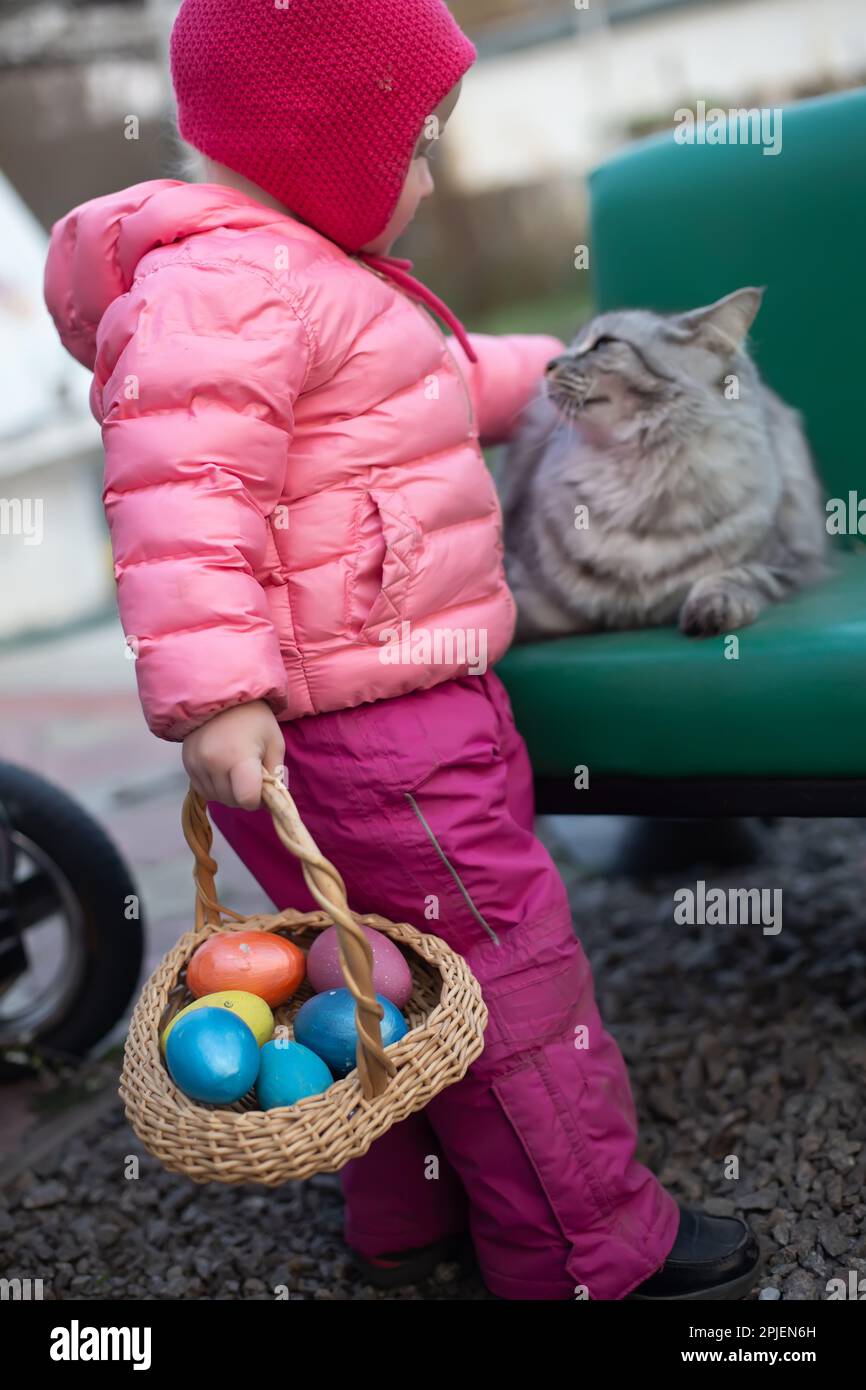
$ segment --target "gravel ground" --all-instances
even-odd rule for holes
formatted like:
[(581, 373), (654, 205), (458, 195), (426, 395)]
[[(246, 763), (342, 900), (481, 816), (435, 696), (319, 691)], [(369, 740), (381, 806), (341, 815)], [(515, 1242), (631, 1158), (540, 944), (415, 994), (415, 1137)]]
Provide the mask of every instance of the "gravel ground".
[[(593, 962), (602, 1012), (628, 1060), (642, 1129), (641, 1154), (677, 1198), (717, 1213), (745, 1213), (760, 1233), (768, 1260), (756, 1297), (807, 1300), (825, 1299), (828, 1278), (866, 1275), (866, 1013), (863, 885), (866, 844), (858, 821), (777, 823), (763, 862), (752, 869), (705, 874), (711, 886), (783, 889), (783, 927), (775, 936), (756, 925), (681, 926), (674, 923), (674, 892), (704, 876), (698, 869), (642, 884), (602, 878), (566, 852), (560, 822), (542, 826), (569, 882), (579, 934)], [(0, 1273), (45, 1280), (45, 1296), (58, 1299), (273, 1298), (275, 1285), (285, 1285), (294, 1299), (487, 1299), (479, 1279), (444, 1265), (426, 1285), (382, 1295), (362, 1283), (342, 1242), (339, 1179), (327, 1175), (277, 1190), (201, 1188), (163, 1170), (141, 1150), (117, 1109), (9, 1183), (0, 1197)], [(126, 1155), (142, 1154), (139, 1180), (124, 1178)], [(731, 1156), (738, 1160), (738, 1177), (726, 1176)]]

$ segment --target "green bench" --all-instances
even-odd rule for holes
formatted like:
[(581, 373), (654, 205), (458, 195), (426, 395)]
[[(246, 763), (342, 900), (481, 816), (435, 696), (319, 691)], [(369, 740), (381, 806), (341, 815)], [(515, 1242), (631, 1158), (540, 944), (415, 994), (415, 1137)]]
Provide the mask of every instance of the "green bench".
[[(832, 577), (821, 586), (766, 611), (755, 625), (739, 632), (739, 659), (725, 659), (723, 638), (690, 641), (673, 628), (583, 636), (513, 647), (497, 668), (507, 687), (535, 769), (539, 812), (681, 816), (866, 815), (866, 518), (848, 515), (849, 534), (835, 542)], [(781, 153), (765, 156), (760, 145), (678, 145), (671, 134), (642, 141), (591, 174), (591, 262), (597, 307), (646, 306), (664, 312), (696, 307), (745, 284), (765, 285), (768, 291), (752, 333), (752, 349), (767, 382), (803, 414), (828, 498), (866, 497), (866, 92), (860, 90), (784, 109)], [(588, 767), (588, 787), (575, 789), (575, 767)]]

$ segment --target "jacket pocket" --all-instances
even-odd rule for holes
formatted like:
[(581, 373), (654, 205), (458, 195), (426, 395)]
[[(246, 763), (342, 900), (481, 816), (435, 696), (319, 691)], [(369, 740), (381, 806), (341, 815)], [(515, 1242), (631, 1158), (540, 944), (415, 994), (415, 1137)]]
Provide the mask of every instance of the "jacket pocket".
[(358, 640), (377, 644), (384, 629), (398, 625), (406, 617), (409, 594), (417, 569), (421, 545), (420, 527), (398, 490), (375, 488), (364, 493), (364, 505), (359, 525), (361, 541), (350, 580), (348, 597), (347, 630)]

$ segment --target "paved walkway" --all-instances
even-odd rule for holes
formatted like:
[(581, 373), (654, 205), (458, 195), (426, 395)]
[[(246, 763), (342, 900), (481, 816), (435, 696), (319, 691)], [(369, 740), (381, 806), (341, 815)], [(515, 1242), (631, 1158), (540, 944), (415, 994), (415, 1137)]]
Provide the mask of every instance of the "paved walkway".
[[(133, 663), (126, 656), (121, 629), (115, 620), (77, 631), (67, 638), (23, 644), (0, 654), (0, 757), (39, 773), (78, 800), (110, 834), (130, 864), (142, 898), (147, 924), (145, 971), (149, 973), (161, 957), (191, 925), (193, 900), (190, 855), (180, 827), (180, 809), (186, 786), (179, 746), (155, 739), (145, 725), (137, 696)], [(43, 1119), (44, 1085), (28, 1082), (0, 1089), (0, 1162), (14, 1156)], [(262, 893), (224, 841), (220, 840), (218, 856), (221, 868), (220, 890), (224, 901), (242, 911), (261, 910)], [(126, 1029), (122, 1022), (102, 1046), (120, 1042)]]
[[(70, 638), (19, 647), (0, 655), (0, 756), (43, 774), (81, 802), (108, 830), (134, 869), (148, 916), (148, 969), (189, 925), (192, 907), (191, 858), (180, 828), (180, 809), (186, 785), (179, 746), (154, 738), (144, 722), (137, 695), (133, 662), (127, 658), (119, 624), (110, 620), (98, 626), (76, 631)], [(241, 864), (222, 841), (220, 857), (223, 899), (243, 912), (261, 901), (261, 894)]]

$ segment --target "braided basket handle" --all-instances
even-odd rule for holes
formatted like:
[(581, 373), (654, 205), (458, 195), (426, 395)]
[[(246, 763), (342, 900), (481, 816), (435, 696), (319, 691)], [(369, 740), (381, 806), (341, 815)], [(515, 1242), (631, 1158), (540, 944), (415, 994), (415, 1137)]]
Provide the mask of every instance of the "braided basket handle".
[[(287, 850), (299, 859), (306, 884), (317, 903), (337, 927), (339, 959), (346, 983), (356, 1002), (357, 1049), (356, 1058), (362, 1092), (367, 1101), (382, 1093), (395, 1070), (394, 1062), (386, 1055), (381, 1038), (380, 1023), (384, 1010), (375, 997), (372, 974), (372, 952), (365, 933), (348, 906), (344, 882), (336, 868), (320, 852), (303, 821), (286, 786), (277, 777), (263, 769), (262, 800), (272, 817), (277, 835)], [(217, 865), (211, 855), (212, 831), (205, 802), (191, 786), (184, 801), (182, 820), (184, 834), (196, 860), (193, 875), (196, 886), (196, 929), (207, 923), (222, 927), (225, 916), (243, 922), (243, 916), (224, 907), (216, 897), (215, 880)]]

